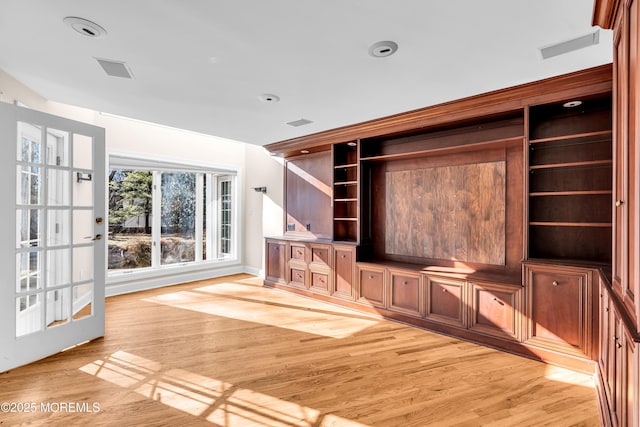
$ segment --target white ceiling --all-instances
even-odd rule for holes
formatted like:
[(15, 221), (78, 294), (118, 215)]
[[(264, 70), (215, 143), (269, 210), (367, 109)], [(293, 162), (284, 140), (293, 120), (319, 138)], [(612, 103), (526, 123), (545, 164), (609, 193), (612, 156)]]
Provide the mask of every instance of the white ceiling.
[[(542, 61), (538, 48), (591, 33), (592, 0), (132, 0), (3, 0), (0, 6), (0, 68), (48, 99), (114, 114), (261, 145), (418, 108), (611, 62), (612, 32), (601, 30), (599, 44)], [(86, 18), (106, 28), (107, 38), (95, 39), (81, 36), (62, 22), (67, 15)], [(135, 76), (134, 80), (106, 76), (94, 57), (126, 62)], [(368, 56), (369, 45), (382, 40), (393, 40), (400, 46), (396, 54), (386, 59)], [(282, 99), (277, 103), (264, 103), (257, 98), (263, 93), (276, 94)], [(304, 118), (312, 123), (295, 129), (284, 123)]]

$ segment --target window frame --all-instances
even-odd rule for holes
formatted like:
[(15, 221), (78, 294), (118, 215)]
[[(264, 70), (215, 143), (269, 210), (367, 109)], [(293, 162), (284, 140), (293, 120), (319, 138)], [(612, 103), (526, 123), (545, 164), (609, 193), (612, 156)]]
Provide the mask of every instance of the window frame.
[[(241, 264), (239, 249), (242, 245), (238, 228), (232, 226), (231, 243), (231, 254), (223, 258), (217, 258), (217, 248), (215, 243), (219, 240), (217, 223), (218, 219), (218, 176), (231, 181), (232, 224), (238, 224), (241, 209), (240, 172), (238, 168), (208, 164), (180, 163), (164, 159), (134, 156), (128, 154), (110, 153), (108, 169), (143, 170), (152, 171), (152, 198), (151, 231), (152, 259), (151, 266), (131, 269), (107, 269), (108, 284), (130, 280), (133, 276), (137, 278), (154, 277), (170, 274), (195, 271)], [(195, 260), (162, 265), (161, 260), (160, 240), (161, 236), (161, 176), (162, 172), (196, 173), (196, 196), (196, 253)], [(203, 256), (203, 247), (206, 243), (206, 257)], [(206, 236), (202, 233), (206, 229)], [(108, 238), (105, 242), (108, 246)], [(206, 208), (206, 219), (204, 214)]]

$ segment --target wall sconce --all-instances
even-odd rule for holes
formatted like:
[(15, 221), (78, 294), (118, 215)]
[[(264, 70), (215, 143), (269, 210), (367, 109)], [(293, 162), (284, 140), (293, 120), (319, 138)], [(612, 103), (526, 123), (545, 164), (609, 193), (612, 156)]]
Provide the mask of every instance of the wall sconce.
[(253, 187), (254, 191), (267, 194), (267, 187)]
[(92, 179), (92, 174), (89, 173), (85, 173), (77, 172), (77, 183), (79, 183), (82, 181), (91, 181)]

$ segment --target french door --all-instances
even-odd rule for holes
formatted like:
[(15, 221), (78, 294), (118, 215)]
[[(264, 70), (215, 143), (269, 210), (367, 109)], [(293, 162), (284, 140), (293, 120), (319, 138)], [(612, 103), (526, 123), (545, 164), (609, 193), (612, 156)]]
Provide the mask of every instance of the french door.
[(0, 263), (2, 274), (0, 278), (0, 372), (37, 360), (75, 345), (104, 335), (104, 305), (105, 249), (103, 238), (105, 231), (105, 165), (104, 130), (98, 127), (0, 102), (0, 140), (3, 147), (0, 159)]

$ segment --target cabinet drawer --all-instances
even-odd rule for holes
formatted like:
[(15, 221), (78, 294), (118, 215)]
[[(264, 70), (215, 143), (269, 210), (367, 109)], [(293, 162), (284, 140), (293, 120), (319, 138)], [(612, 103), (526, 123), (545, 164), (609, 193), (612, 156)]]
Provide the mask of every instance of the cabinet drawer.
[(516, 340), (520, 338), (522, 305), (522, 288), (514, 286), (486, 283), (470, 283), (471, 293), (470, 316), (470, 329), (483, 334)]
[(384, 307), (384, 269), (376, 269), (368, 267), (366, 268), (359, 269), (358, 286), (358, 302), (373, 306)]
[(305, 270), (295, 268), (291, 268), (290, 271), (290, 285), (300, 287), (306, 287), (306, 282), (305, 277), (306, 273)]
[(465, 292), (465, 282), (455, 280), (426, 276), (426, 308), (425, 317), (432, 321), (460, 327), (466, 327), (466, 314), (464, 298)]
[(312, 245), (310, 249), (311, 251), (311, 263), (319, 266), (330, 267), (330, 247)]
[(306, 247), (303, 245), (295, 244), (291, 244), (290, 247), (290, 259), (305, 261), (306, 259)]
[(325, 294), (329, 294), (329, 275), (324, 273), (312, 272), (311, 275), (311, 282), (310, 289), (317, 292)]
[(416, 316), (421, 316), (422, 312), (421, 295), (421, 278), (419, 274), (414, 274), (402, 272), (398, 272), (390, 271), (390, 278), (389, 300), (388, 309)]

